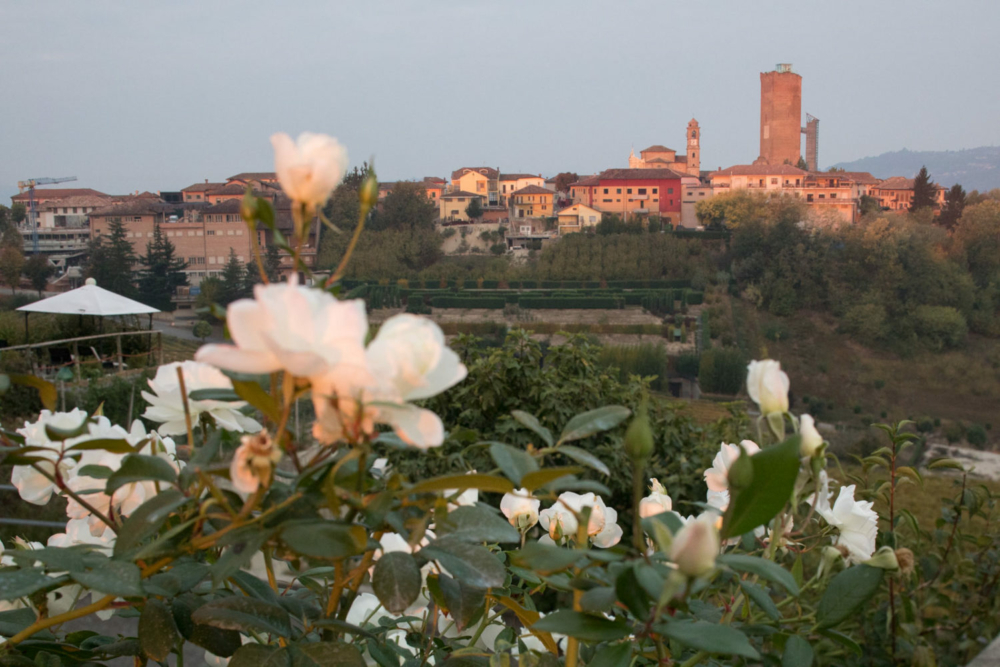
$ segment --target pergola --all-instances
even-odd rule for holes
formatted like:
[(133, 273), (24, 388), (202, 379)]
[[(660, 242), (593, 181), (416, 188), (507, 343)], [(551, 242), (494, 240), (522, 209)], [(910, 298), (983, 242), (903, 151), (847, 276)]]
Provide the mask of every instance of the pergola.
[(23, 306), (16, 310), (25, 313), (25, 340), (28, 335), (28, 320), (30, 313), (71, 314), (107, 317), (148, 314), (150, 330), (152, 330), (152, 316), (159, 310), (97, 286), (93, 279), (88, 279), (85, 285), (76, 289)]

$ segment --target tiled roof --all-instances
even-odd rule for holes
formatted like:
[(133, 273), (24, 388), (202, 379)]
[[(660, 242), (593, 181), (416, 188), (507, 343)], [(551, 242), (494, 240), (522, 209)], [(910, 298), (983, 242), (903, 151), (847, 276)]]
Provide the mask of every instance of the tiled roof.
[(785, 164), (779, 165), (762, 165), (738, 165), (712, 172), (709, 176), (735, 176), (739, 175), (760, 176), (782, 175), (799, 176), (807, 176), (808, 172), (793, 166)]
[(478, 167), (474, 168), (461, 168), (452, 172), (452, 180), (458, 179), (467, 173), (472, 172), (476, 172), (485, 176), (489, 179), (497, 179), (499, 175), (498, 170), (488, 167)]
[(68, 207), (92, 207), (97, 208), (109, 205), (112, 201), (110, 197), (103, 196), (82, 195), (77, 196), (51, 200), (42, 205), (42, 208), (49, 209)]
[(170, 214), (175, 211), (177, 207), (160, 201), (140, 198), (135, 198), (131, 200), (119, 203), (92, 211), (89, 215), (93, 217), (114, 217), (124, 215), (163, 215)]
[(653, 145), (639, 152), (641, 153), (652, 152), (677, 152), (673, 149), (669, 148), (662, 145)]
[(514, 181), (522, 179), (533, 178), (541, 178), (541, 176), (535, 174), (519, 173), (514, 173), (512, 174), (501, 174), (499, 178), (500, 181)]
[[(59, 188), (49, 189), (35, 188), (34, 193), (34, 197), (36, 201), (41, 199), (48, 200), (62, 198), (82, 196), (90, 196), (109, 197), (106, 194), (89, 188)], [(28, 190), (12, 197), (12, 201), (28, 201), (29, 197)]]
[(654, 168), (650, 169), (610, 169), (600, 173), (598, 177), (601, 181), (608, 180), (630, 180), (653, 179), (681, 179), (682, 175), (670, 169), (662, 168)]
[(275, 172), (243, 172), (227, 178), (229, 182), (236, 180), (249, 181), (277, 181), (277, 176)]
[(474, 197), (478, 197), (482, 198), (483, 195), (471, 193), (465, 191), (457, 190), (455, 191), (449, 192), (442, 195), (442, 198)]
[(577, 186), (584, 187), (591, 186), (595, 186), (599, 185), (600, 180), (599, 176), (595, 175), (586, 176), (573, 183), (570, 184), (569, 187)]
[(230, 199), (214, 204), (210, 205), (202, 209), (201, 212), (205, 214), (238, 213), (241, 211), (242, 201), (238, 199)]
[(214, 183), (206, 182), (204, 183), (199, 183), (186, 187), (181, 190), (183, 192), (205, 192), (209, 190), (221, 188), (227, 185), (226, 183)]
[(434, 176), (430, 176), (428, 177), (424, 177), (422, 180), (427, 183), (442, 184), (446, 183), (446, 179)]
[(911, 190), (914, 188), (914, 179), (910, 179), (903, 177), (891, 177), (880, 182), (877, 186), (878, 189)]
[(865, 184), (876, 184), (880, 181), (869, 172), (839, 172), (831, 175), (836, 176), (853, 181), (853, 182)]
[(530, 185), (513, 192), (512, 195), (555, 195), (554, 191), (548, 189), (540, 186)]

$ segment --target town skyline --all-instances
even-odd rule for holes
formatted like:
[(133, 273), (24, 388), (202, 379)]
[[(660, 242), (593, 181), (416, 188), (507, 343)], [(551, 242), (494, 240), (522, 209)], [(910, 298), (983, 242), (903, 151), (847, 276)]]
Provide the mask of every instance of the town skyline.
[[(96, 3), (80, 6), (57, 2), (38, 7), (6, 6), (0, 15), (11, 29), (0, 45), (8, 88), (32, 92), (7, 107), (3, 153), (17, 157), (0, 165), (0, 193), (9, 198), (20, 179), (77, 175), (77, 186), (118, 194), (144, 190), (178, 190), (196, 180), (217, 181), (240, 171), (271, 169), (269, 135), (278, 131), (331, 133), (349, 148), (352, 166), (371, 159), (385, 181), (446, 175), (459, 166), (483, 166), (550, 176), (565, 170), (585, 174), (626, 163), (629, 150), (659, 144), (683, 151), (685, 123), (695, 116), (704, 130), (703, 170), (749, 163), (758, 156), (759, 74), (787, 61), (803, 76), (802, 111), (822, 119), (821, 167), (893, 150), (948, 150), (1000, 143), (1000, 130), (988, 120), (1000, 113), (1000, 98), (975, 81), (987, 79), (1000, 50), (988, 33), (1000, 9), (987, 3), (970, 3), (981, 20), (955, 25), (897, 2), (865, 7), (862, 19), (837, 9), (806, 9), (790, 17), (791, 4), (776, 3), (766, 12), (732, 3), (711, 9), (631, 3), (615, 14), (588, 2), (534, 7), (535, 21), (488, 6), (444, 2), (421, 5), (423, 12), (395, 3), (347, 9), (304, 2), (266, 17), (253, 2), (237, 14), (230, 6), (178, 3), (169, 9)], [(659, 40), (636, 32), (638, 26), (663, 26)], [(426, 40), (427, 29), (436, 26), (449, 40)], [(496, 48), (497, 61), (484, 76), (481, 65), (495, 54), (483, 45)], [(517, 48), (504, 51), (504, 37), (517, 34)], [(926, 86), (913, 85), (914, 71)]]

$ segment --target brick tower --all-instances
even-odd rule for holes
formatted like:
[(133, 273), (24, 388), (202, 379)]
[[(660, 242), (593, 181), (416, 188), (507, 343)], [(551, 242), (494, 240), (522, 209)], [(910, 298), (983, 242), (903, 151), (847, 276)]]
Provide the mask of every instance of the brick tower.
[(687, 170), (689, 174), (696, 176), (700, 175), (700, 128), (696, 119), (692, 118), (687, 127), (687, 147), (686, 151), (687, 163)]
[(789, 163), (796, 166), (801, 156), (801, 76), (792, 72), (792, 64), (779, 64), (775, 71), (761, 73), (760, 158), (765, 164), (778, 165)]

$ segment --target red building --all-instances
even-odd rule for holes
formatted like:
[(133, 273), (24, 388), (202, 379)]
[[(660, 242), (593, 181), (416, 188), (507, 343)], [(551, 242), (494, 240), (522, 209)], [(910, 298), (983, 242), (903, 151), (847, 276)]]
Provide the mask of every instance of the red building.
[(663, 220), (676, 224), (680, 223), (682, 175), (667, 168), (641, 169), (609, 169), (595, 176), (585, 178), (570, 185), (570, 195), (574, 203), (584, 204), (603, 213), (614, 213), (625, 219), (635, 216), (659, 215)]

